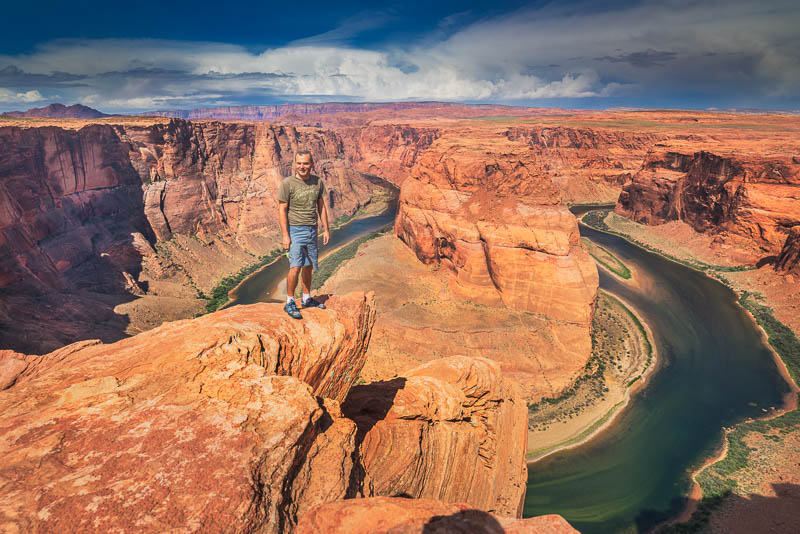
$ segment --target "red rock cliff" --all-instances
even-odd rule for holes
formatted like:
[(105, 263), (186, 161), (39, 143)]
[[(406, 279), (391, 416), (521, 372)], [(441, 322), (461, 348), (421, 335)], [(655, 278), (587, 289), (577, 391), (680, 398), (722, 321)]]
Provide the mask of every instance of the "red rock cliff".
[(749, 155), (723, 156), (704, 151), (693, 153), (660, 150), (649, 154), (641, 169), (623, 189), (615, 211), (640, 223), (657, 224), (672, 220), (683, 220), (699, 232), (727, 232), (744, 238), (763, 253), (776, 255), (785, 243), (790, 227), (800, 224), (800, 166), (792, 157)]

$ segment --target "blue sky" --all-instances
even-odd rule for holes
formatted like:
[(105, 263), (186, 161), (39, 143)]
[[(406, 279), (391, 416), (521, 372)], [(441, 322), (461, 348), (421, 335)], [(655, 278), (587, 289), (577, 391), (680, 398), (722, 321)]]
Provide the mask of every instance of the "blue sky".
[(644, 107), (800, 109), (800, 3), (795, 1), (683, 0), (600, 2), (469, 2), (387, 3), (378, 7), (364, 2), (207, 2), (199, 1), (112, 3), (104, 0), (4, 5), (5, 30), (0, 35), (0, 111), (36, 107), (54, 102), (70, 104), (78, 102), (109, 112), (135, 113), (147, 110), (292, 102), (434, 100), (573, 108)]

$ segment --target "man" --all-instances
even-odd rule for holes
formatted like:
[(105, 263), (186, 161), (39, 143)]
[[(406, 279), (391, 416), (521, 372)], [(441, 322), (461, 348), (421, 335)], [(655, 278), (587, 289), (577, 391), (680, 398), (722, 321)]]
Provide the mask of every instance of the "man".
[(315, 307), (325, 309), (324, 305), (311, 297), (312, 268), (317, 271), (317, 230), (318, 220), (322, 221), (323, 232), (322, 236), (324, 245), (328, 244), (330, 238), (324, 184), (318, 176), (311, 174), (313, 159), (309, 150), (299, 150), (295, 156), (295, 175), (285, 178), (281, 183), (278, 194), (279, 206), (279, 217), (282, 233), (283, 248), (289, 249), (289, 258), (290, 266), (287, 278), (287, 299), (284, 311), (295, 319), (303, 318), (293, 300), (299, 277), (301, 279), (303, 293), (302, 308)]

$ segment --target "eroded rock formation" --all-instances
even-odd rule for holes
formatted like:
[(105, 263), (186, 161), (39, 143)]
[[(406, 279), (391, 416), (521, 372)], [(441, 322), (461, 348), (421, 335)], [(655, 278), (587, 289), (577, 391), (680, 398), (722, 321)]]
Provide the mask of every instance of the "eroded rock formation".
[(690, 153), (672, 151), (665, 149), (649, 154), (641, 169), (623, 189), (616, 208), (617, 213), (644, 224), (658, 224), (672, 220), (686, 221), (698, 232), (728, 233), (743, 238), (765, 255), (779, 253), (785, 242), (790, 228), (800, 224), (800, 164), (789, 156), (721, 155), (706, 151)]
[(661, 135), (645, 132), (555, 126), (549, 127), (510, 127), (505, 133), (509, 140), (526, 143), (539, 164), (548, 175), (555, 186), (561, 190), (564, 202), (581, 203), (616, 202), (620, 187), (639, 169), (644, 158), (653, 145), (665, 138)]
[[(81, 338), (72, 336), (80, 325), (68, 326), (69, 319), (54, 321), (44, 342), (37, 343), (34, 324), (22, 325), (36, 307), (55, 306), (56, 292), (92, 292), (68, 300), (75, 319), (84, 322), (85, 308), (114, 316), (112, 308), (123, 299), (145, 294), (165, 298), (193, 299), (199, 290), (208, 293), (225, 276), (235, 272), (278, 245), (277, 190), (282, 178), (291, 173), (293, 153), (300, 147), (312, 150), (317, 172), (328, 186), (331, 221), (343, 213), (352, 213), (378, 193), (385, 193), (391, 186), (354, 170), (344, 154), (341, 138), (333, 132), (262, 124), (193, 123), (179, 120), (146, 123), (91, 124), (77, 130), (54, 127), (28, 128), (0, 127), (0, 285), (7, 295), (0, 305), (0, 327), (3, 347), (33, 352), (46, 351)], [(125, 329), (124, 325), (107, 334), (101, 326), (103, 339), (112, 340)], [(31, 296), (46, 295), (45, 302), (37, 303)], [(45, 314), (30, 321), (48, 321)], [(6, 324), (5, 317), (19, 325)]]
[[(19, 531), (199, 531), (291, 532), (298, 519), (316, 504), (345, 498), (405, 493), (458, 502), (503, 515), (518, 515), (525, 488), (525, 406), (492, 361), (464, 357), (442, 360), (407, 373), (400, 383), (362, 386), (351, 391), (362, 367), (376, 313), (372, 295), (351, 294), (329, 299), (329, 310), (306, 310), (303, 321), (290, 320), (276, 304), (238, 306), (196, 319), (171, 323), (113, 344), (85, 340), (40, 357), (0, 351), (0, 408), (4, 415), (0, 431), (0, 522)], [(338, 403), (347, 397), (345, 414)]]
[(298, 523), (296, 534), (424, 534), (432, 532), (442, 534), (578, 534), (562, 517), (556, 515), (542, 516), (520, 520), (494, 515), (462, 503), (448, 504), (426, 499), (411, 499), (381, 497), (375, 498), (340, 501), (319, 505), (308, 512)]
[(589, 326), (598, 284), (598, 275), (593, 259), (581, 248), (576, 218), (560, 202), (559, 191), (526, 150), (514, 145), (486, 146), (491, 140), (480, 139), (466, 147), (458, 139), (442, 138), (424, 154), (402, 187), (394, 233), (414, 250), (421, 262), (439, 264), (454, 274), (451, 286), (453, 293), (466, 300), (491, 306), (503, 305), (562, 321)]
[(195, 320), (168, 323), (150, 332), (109, 345), (87, 340), (38, 358), (4, 353), (1, 368), (14, 370), (14, 383), (0, 394), (3, 415), (0, 472), (5, 483), (0, 488), (0, 516), (5, 525), (15, 525), (19, 531), (103, 531), (126, 529), (161, 531), (168, 529), (195, 530), (286, 531), (306, 506), (347, 495), (356, 426), (339, 415), (337, 399), (343, 398), (358, 374), (374, 317), (371, 298), (361, 294), (334, 299), (330, 312), (308, 313), (304, 323), (286, 320), (276, 307), (264, 304), (237, 307)]
[[(502, 515), (521, 516), (527, 472), (525, 457), (527, 442), (527, 409), (515, 384), (503, 378), (498, 364), (487, 359), (461, 356), (436, 360), (416, 368), (395, 379), (353, 388), (341, 410), (358, 424), (361, 440), (360, 453), (366, 476), (366, 495), (402, 495), (453, 502), (464, 501), (477, 508)], [(502, 437), (496, 433), (504, 428)]]

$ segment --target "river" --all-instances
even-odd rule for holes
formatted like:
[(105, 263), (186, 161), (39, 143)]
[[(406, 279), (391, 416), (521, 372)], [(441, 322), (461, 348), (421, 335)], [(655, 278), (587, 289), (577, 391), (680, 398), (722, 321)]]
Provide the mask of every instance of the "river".
[(559, 513), (583, 533), (645, 532), (662, 521), (677, 514), (684, 505), (690, 484), (689, 472), (721, 443), (722, 428), (781, 406), (783, 397), (789, 389), (753, 322), (737, 304), (734, 292), (707, 276), (632, 245), (625, 240), (581, 225), (580, 234), (612, 251), (619, 259), (635, 269), (639, 285), (621, 280), (600, 269), (600, 287), (624, 298), (638, 310), (653, 330), (660, 361), (648, 384), (608, 429), (583, 446), (558, 453), (530, 465), (524, 516)]

